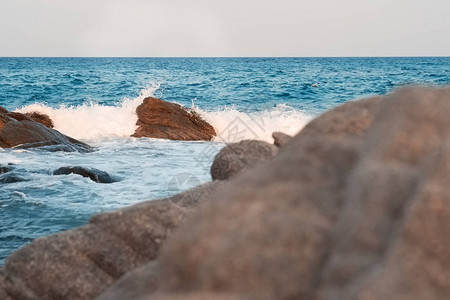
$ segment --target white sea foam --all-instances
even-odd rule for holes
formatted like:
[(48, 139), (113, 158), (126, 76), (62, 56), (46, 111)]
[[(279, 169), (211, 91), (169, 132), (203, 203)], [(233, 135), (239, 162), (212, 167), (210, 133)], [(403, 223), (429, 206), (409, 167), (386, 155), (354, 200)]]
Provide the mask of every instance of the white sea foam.
[(272, 132), (279, 131), (292, 135), (296, 135), (312, 117), (287, 105), (283, 104), (279, 104), (274, 107), (262, 111), (247, 113), (241, 112), (234, 108), (228, 108), (223, 110), (210, 112), (204, 111), (198, 108), (194, 108), (204, 119), (215, 127), (217, 134), (215, 141), (228, 143), (235, 142), (246, 139), (254, 139), (263, 140), (268, 142), (272, 142)]
[(84, 104), (79, 106), (61, 106), (58, 108), (52, 108), (42, 104), (37, 103), (23, 107), (17, 111), (23, 113), (35, 111), (41, 113), (46, 114), (52, 119), (55, 129), (65, 134), (74, 138), (88, 140), (109, 137), (126, 137), (132, 135), (137, 128), (136, 124), (137, 120), (136, 109), (142, 102), (145, 97), (152, 96), (154, 92), (159, 86), (155, 85), (141, 91), (140, 95), (134, 99), (125, 99), (119, 106), (106, 106), (93, 103)]
[[(134, 99), (125, 99), (119, 106), (105, 106), (93, 103), (85, 104), (78, 106), (62, 106), (58, 108), (54, 108), (38, 103), (22, 107), (18, 111), (23, 113), (36, 111), (47, 115), (53, 120), (55, 129), (76, 139), (90, 140), (114, 137), (128, 137), (134, 133), (136, 129), (137, 116), (135, 111), (145, 98), (152, 95), (159, 87), (155, 85), (141, 91), (140, 95)], [(275, 131), (279, 131), (294, 135), (310, 120), (310, 116), (287, 105), (280, 104), (262, 111), (247, 113), (241, 112), (232, 107), (216, 111), (206, 111), (193, 105), (192, 108), (197, 112), (208, 122), (214, 126), (218, 135), (215, 140), (219, 142), (235, 142), (245, 139), (257, 139), (272, 142), (271, 134)]]

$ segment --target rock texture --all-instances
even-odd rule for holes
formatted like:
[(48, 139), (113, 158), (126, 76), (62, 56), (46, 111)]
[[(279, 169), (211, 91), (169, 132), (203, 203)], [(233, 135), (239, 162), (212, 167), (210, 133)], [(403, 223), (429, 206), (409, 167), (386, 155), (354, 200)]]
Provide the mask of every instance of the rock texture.
[(251, 140), (245, 140), (240, 142), (230, 144), (225, 147), (216, 155), (211, 168), (211, 175), (213, 180), (224, 180), (234, 176), (244, 171), (252, 168), (274, 157), (278, 152), (278, 147), (263, 141)]
[(146, 137), (177, 140), (204, 140), (208, 141), (213, 139), (216, 135), (215, 129), (210, 124), (205, 121), (195, 112), (184, 108), (177, 104), (168, 102), (152, 97), (147, 97), (143, 102), (136, 110), (138, 118), (138, 127), (133, 136), (136, 137)]
[(245, 296), (227, 293), (218, 293), (196, 292), (192, 293), (185, 293), (173, 294), (169, 295), (160, 293), (145, 297), (137, 298), (137, 300), (250, 300), (252, 299)]
[(292, 136), (286, 134), (281, 132), (274, 132), (273, 131), (272, 136), (274, 140), (274, 145), (278, 147), (282, 147), (292, 139)]
[(99, 300), (112, 300), (135, 299), (139, 299), (155, 292), (159, 286), (159, 273), (156, 260), (144, 266), (131, 271), (122, 277), (96, 299)]
[(403, 89), (386, 97), (348, 103), (317, 118), (281, 150), (273, 160), (233, 178), (212, 196), (216, 201), (209, 202), (186, 221), (181, 229), (171, 237), (160, 256), (161, 286), (160, 291), (168, 295), (200, 291), (214, 293), (230, 292), (258, 299), (446, 299), (450, 297), (450, 244), (447, 238), (450, 233), (450, 189), (448, 183), (450, 176), (450, 89)]
[(76, 166), (72, 167), (62, 167), (58, 169), (53, 172), (53, 175), (62, 175), (77, 174), (84, 177), (88, 178), (95, 182), (100, 183), (113, 183), (118, 181), (120, 180), (116, 177), (111, 175), (104, 171), (99, 170), (94, 168), (88, 168), (79, 166)]
[(187, 214), (194, 208), (196, 203), (204, 201), (222, 183), (218, 182), (203, 185), (197, 188), (195, 192), (188, 191), (166, 199), (146, 202), (113, 212), (94, 216), (87, 225), (61, 233), (37, 239), (15, 252), (6, 259), (4, 267), (0, 271), (0, 299), (9, 299), (5, 295), (13, 299), (93, 299), (126, 273), (138, 267), (146, 265), (157, 257), (161, 247), (167, 237), (184, 219)]
[(450, 297), (450, 244), (446, 238), (450, 232), (450, 189), (448, 184), (450, 177), (450, 120), (447, 113), (450, 108), (450, 88), (437, 90), (429, 89), (408, 89), (394, 95), (382, 108), (367, 138), (359, 151), (362, 158), (349, 176), (349, 182), (347, 186), (347, 198), (340, 217), (332, 233), (333, 241), (333, 249), (322, 272), (323, 285), (319, 291), (323, 298), (370, 299), (445, 299)]
[(35, 121), (30, 117), (21, 113), (9, 112), (3, 108), (0, 111), (0, 147), (5, 148), (9, 148), (13, 147), (20, 148), (28, 148), (41, 147), (51, 151), (80, 151), (84, 152), (88, 151), (92, 151), (92, 148), (86, 144), (64, 135), (57, 131), (47, 127)]
[(30, 117), (30, 118), (39, 123), (40, 123), (49, 128), (54, 128), (54, 126), (53, 122), (48, 115), (36, 112), (30, 112), (24, 114)]

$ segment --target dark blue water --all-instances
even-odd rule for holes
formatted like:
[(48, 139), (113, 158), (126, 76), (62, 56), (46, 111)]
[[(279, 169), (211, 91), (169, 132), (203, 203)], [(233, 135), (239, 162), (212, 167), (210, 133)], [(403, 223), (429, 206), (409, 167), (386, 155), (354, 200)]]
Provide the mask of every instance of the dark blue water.
[[(145, 96), (152, 95), (190, 107), (194, 102), (204, 117), (215, 126), (220, 135), (238, 118), (251, 131), (242, 137), (270, 140), (271, 131), (278, 130), (294, 133), (300, 129), (308, 119), (327, 109), (356, 98), (387, 93), (397, 87), (412, 84), (445, 85), (450, 83), (450, 58), (0, 58), (0, 105), (10, 110), (20, 109), (24, 111), (36, 110), (49, 114), (55, 122), (56, 129), (98, 147), (98, 151), (86, 154), (76, 153), (51, 153), (39, 150), (22, 151), (0, 148), (0, 164), (14, 163), (13, 172), (25, 180), (17, 183), (0, 183), (0, 265), (11, 252), (37, 237), (72, 228), (86, 223), (93, 214), (118, 208), (144, 200), (168, 196), (194, 185), (209, 180), (209, 166), (215, 154), (224, 145), (219, 142), (180, 142), (129, 138), (136, 121), (133, 111)], [(59, 167), (74, 165), (93, 167), (106, 171), (121, 178), (120, 182), (103, 185), (75, 175), (53, 176), (52, 171)], [(195, 179), (179, 186), (172, 183), (187, 176)]]
[[(194, 98), (199, 106), (206, 109), (213, 109), (227, 105), (235, 105), (240, 111), (255, 110), (268, 101), (276, 103), (289, 103), (293, 108), (318, 112), (354, 98), (376, 94), (383, 94), (398, 86), (410, 84), (448, 84), (450, 76), (450, 58), (0, 58), (0, 105), (10, 109), (36, 102), (44, 102), (54, 106), (64, 103), (68, 105), (78, 105), (88, 100), (107, 105), (121, 102), (124, 97), (136, 98), (140, 90), (152, 83), (161, 84), (157, 95), (169, 101), (176, 101), (188, 106)], [(311, 86), (316, 83), (320, 88)]]

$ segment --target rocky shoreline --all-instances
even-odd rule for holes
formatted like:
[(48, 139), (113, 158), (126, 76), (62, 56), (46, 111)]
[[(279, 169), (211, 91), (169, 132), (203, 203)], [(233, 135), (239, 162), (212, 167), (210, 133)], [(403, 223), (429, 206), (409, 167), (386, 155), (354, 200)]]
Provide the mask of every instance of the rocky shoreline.
[(218, 154), (211, 169), (213, 181), (169, 198), (145, 202), (109, 213), (94, 216), (87, 225), (61, 233), (37, 239), (10, 255), (0, 270), (0, 299), (326, 299), (450, 299), (450, 246), (446, 239), (450, 233), (450, 201), (448, 183), (450, 175), (450, 88), (425, 88), (405, 88), (388, 95), (355, 101), (337, 107), (312, 120), (295, 138), (274, 132), (275, 145), (257, 141), (247, 141), (229, 145)]
[[(201, 118), (195, 111), (185, 108), (177, 104), (164, 101), (157, 98), (149, 97), (144, 99), (142, 104), (137, 107), (136, 114), (138, 118), (136, 131), (132, 136), (137, 138), (144, 137), (189, 141), (194, 140), (202, 140), (209, 141), (213, 139), (216, 135), (214, 127)], [(0, 148), (42, 148), (46, 147), (50, 151), (65, 151), (69, 152), (73, 151), (88, 152), (93, 151), (92, 147), (82, 142), (65, 135), (54, 129), (53, 120), (47, 115), (36, 112), (25, 113), (11, 112), (0, 106)]]

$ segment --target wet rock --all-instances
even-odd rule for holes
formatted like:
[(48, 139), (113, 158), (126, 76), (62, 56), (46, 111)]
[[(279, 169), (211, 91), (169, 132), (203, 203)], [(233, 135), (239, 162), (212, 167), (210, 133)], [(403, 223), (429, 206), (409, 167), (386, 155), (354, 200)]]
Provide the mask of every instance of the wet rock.
[(223, 148), (216, 156), (211, 168), (211, 175), (213, 180), (224, 180), (234, 176), (239, 173), (252, 168), (270, 159), (276, 155), (278, 151), (277, 147), (264, 141), (250, 140), (245, 140), (240, 142), (230, 144)]
[(147, 97), (143, 102), (136, 110), (138, 118), (138, 128), (133, 135), (135, 137), (145, 137), (166, 139), (179, 140), (204, 140), (208, 141), (214, 138), (216, 133), (213, 127), (205, 121), (194, 111), (184, 108), (177, 104), (168, 102), (152, 97)]
[(23, 114), (29, 117), (36, 122), (40, 123), (49, 128), (54, 128), (54, 126), (53, 122), (48, 115), (37, 112), (31, 112)]
[(17, 174), (10, 172), (8, 172), (0, 176), (0, 183), (8, 184), (10, 183), (14, 183), (21, 182), (29, 180), (25, 178), (24, 177)]
[(30, 117), (24, 114), (16, 112), (8, 112), (7, 115), (8, 116), (18, 121), (25, 121), (23, 120), (33, 121)]
[(109, 175), (107, 172), (103, 171), (93, 168), (87, 168), (79, 166), (74, 166), (76, 167), (62, 167), (58, 169), (53, 172), (53, 175), (64, 175), (75, 174), (80, 175), (84, 177), (89, 178), (93, 181), (99, 183), (113, 183), (118, 181), (119, 179), (117, 177)]
[(282, 147), (288, 142), (292, 139), (292, 136), (286, 134), (281, 132), (274, 132), (273, 131), (272, 136), (274, 140), (274, 145), (280, 148), (281, 147)]
[(43, 151), (54, 152), (83, 152), (81, 153), (87, 152), (91, 152), (95, 150), (88, 145), (80, 142), (80, 144), (70, 143), (72, 144), (63, 144), (58, 141), (51, 141), (34, 142), (32, 143), (22, 144), (12, 147), (14, 149), (38, 149)]
[(88, 152), (93, 150), (89, 145), (66, 136), (57, 131), (47, 127), (37, 122), (28, 116), (20, 113), (11, 112), (6, 114), (4, 108), (0, 113), (0, 147), (5, 148), (32, 148), (48, 146), (54, 146), (59, 145), (61, 150), (68, 151), (73, 151)]
[[(202, 193), (188, 191), (166, 199), (143, 202), (139, 204), (112, 212), (94, 216), (87, 225), (61, 233), (39, 238), (15, 252), (6, 259), (4, 267), (0, 269), (0, 296), (4, 294), (11, 295), (16, 299), (92, 299), (96, 297), (129, 271), (148, 264), (156, 258), (165, 240), (193, 209), (197, 204), (204, 202), (220, 183), (210, 183), (202, 186)], [(2, 283), (2, 274), (7, 280), (7, 284)]]
[(11, 167), (2, 165), (0, 165), (0, 174), (3, 174), (9, 172), (11, 169)]

